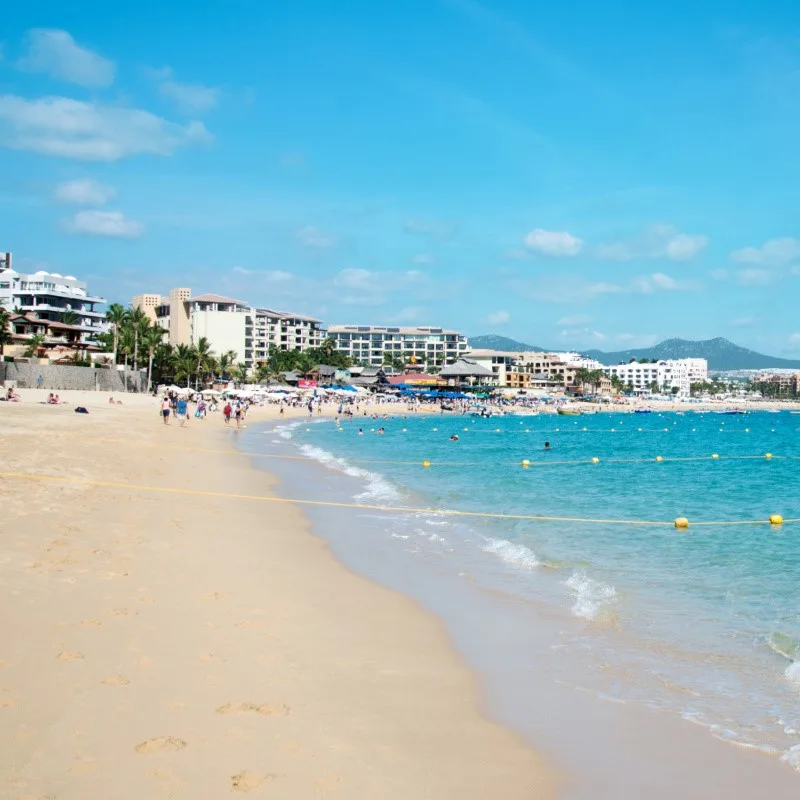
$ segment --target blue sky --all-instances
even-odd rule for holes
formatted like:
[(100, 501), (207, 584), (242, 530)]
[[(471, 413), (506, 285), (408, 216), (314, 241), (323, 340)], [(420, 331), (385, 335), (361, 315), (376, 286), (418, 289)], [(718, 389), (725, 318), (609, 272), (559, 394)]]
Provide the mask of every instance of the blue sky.
[(111, 301), (128, 302), (133, 294), (184, 285), (198, 292), (216, 291), (259, 304), (319, 315), (328, 322), (450, 325), (471, 334), (497, 332), (547, 347), (617, 349), (647, 345), (667, 337), (705, 338), (721, 335), (757, 349), (789, 356), (800, 354), (800, 220), (800, 8), (792, 2), (573, 2), (537, 5), (519, 0), (412, 0), (378, 3), (366, 0), (163, 3), (156, 12), (137, 4), (30, 2), (4, 5), (0, 75), (0, 249), (14, 252), (18, 268), (41, 268), (78, 275)]

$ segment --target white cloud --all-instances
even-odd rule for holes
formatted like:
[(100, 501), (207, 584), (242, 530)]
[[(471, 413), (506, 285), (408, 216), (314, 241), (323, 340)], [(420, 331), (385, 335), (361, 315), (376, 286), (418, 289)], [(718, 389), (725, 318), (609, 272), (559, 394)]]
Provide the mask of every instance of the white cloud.
[(276, 283), (287, 283), (294, 280), (296, 276), (292, 273), (280, 270), (264, 270), (266, 271), (248, 269), (240, 266), (234, 266), (231, 271), (234, 275), (251, 276), (258, 276), (269, 282)]
[(606, 335), (599, 331), (586, 327), (582, 328), (567, 328), (560, 331), (558, 335), (563, 340), (568, 342), (581, 343), (591, 342), (596, 344), (607, 339)]
[(356, 268), (347, 268), (340, 271), (334, 278), (334, 285), (345, 288), (364, 289), (372, 291), (378, 288), (377, 274), (368, 270)]
[(217, 88), (197, 83), (184, 83), (175, 81), (171, 67), (165, 67), (158, 69), (148, 69), (149, 74), (159, 82), (159, 91), (162, 96), (175, 104), (180, 112), (187, 114), (201, 114), (209, 111), (217, 105), (221, 91)]
[(44, 73), (56, 79), (90, 88), (100, 88), (108, 86), (113, 82), (116, 68), (114, 62), (107, 59), (88, 49), (79, 46), (67, 31), (55, 29), (32, 29), (27, 36), (28, 53), (17, 61), (17, 68), (23, 71), (35, 73)]
[(104, 205), (116, 195), (116, 188), (91, 179), (78, 179), (57, 184), (53, 195), (58, 202), (82, 205)]
[(488, 314), (485, 319), (485, 323), (491, 325), (502, 325), (508, 323), (510, 320), (510, 315), (508, 311), (504, 310), (500, 310)]
[(307, 226), (297, 231), (296, 236), (303, 245), (310, 248), (321, 248), (319, 249), (329, 248), (335, 245), (337, 240), (334, 236), (325, 233), (313, 226)]
[(420, 265), (429, 265), (434, 263), (435, 259), (433, 255), (426, 253), (421, 253), (416, 255), (412, 259), (412, 263)]
[(768, 240), (760, 247), (749, 247), (738, 250), (731, 253), (731, 259), (736, 262), (772, 267), (784, 266), (794, 261), (800, 260), (800, 240), (790, 237)]
[(211, 137), (201, 122), (191, 122), (184, 126), (166, 120), (144, 110), (104, 105), (99, 103), (79, 101), (63, 97), (47, 97), (31, 100), (12, 95), (0, 95), (0, 146), (87, 161), (112, 161), (139, 154), (171, 155), (180, 147), (193, 143), (209, 141)]
[(606, 260), (625, 261), (637, 259), (655, 259), (664, 258), (674, 261), (689, 261), (708, 245), (708, 237), (701, 235), (690, 235), (678, 232), (672, 225), (656, 225), (648, 228), (632, 240), (609, 243), (598, 246), (597, 256)]
[(750, 326), (754, 324), (758, 321), (758, 317), (752, 316), (746, 316), (732, 320), (731, 324), (736, 327), (745, 327)]
[(567, 328), (577, 326), (585, 325), (589, 323), (590, 319), (587, 315), (572, 315), (563, 317), (556, 322), (558, 326)]
[(737, 271), (737, 279), (740, 284), (744, 286), (760, 286), (767, 285), (771, 280), (771, 274), (769, 270), (760, 268), (746, 268)]
[(729, 275), (728, 269), (720, 268), (709, 271), (709, 276), (713, 279), (719, 281), (723, 281), (728, 279)]
[(420, 306), (412, 306), (401, 309), (389, 318), (389, 321), (393, 323), (418, 323), (424, 318), (427, 313), (427, 309)]
[(650, 275), (638, 276), (626, 283), (593, 282), (577, 277), (568, 282), (564, 281), (562, 276), (543, 276), (533, 280), (515, 280), (508, 285), (511, 290), (527, 298), (556, 304), (586, 302), (606, 295), (651, 294), (662, 291), (692, 290), (696, 286), (689, 282), (680, 282), (663, 273), (654, 273)]
[(88, 210), (76, 213), (67, 224), (67, 229), (72, 233), (115, 238), (135, 238), (143, 234), (144, 228), (141, 223), (126, 218), (122, 212), (114, 211), (106, 211)]
[(559, 231), (549, 231), (537, 227), (526, 235), (524, 242), (527, 247), (543, 254), (553, 256), (577, 256), (583, 248), (583, 240), (567, 232)]

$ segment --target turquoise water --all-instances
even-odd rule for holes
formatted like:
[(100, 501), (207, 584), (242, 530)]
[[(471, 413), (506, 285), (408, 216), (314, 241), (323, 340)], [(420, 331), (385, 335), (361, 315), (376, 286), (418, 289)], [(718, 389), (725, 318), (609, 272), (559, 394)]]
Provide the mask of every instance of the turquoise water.
[[(678, 713), (722, 738), (777, 754), (800, 768), (800, 602), (800, 524), (697, 526), (695, 522), (767, 520), (771, 514), (800, 519), (800, 443), (800, 417), (783, 412), (727, 416), (708, 414), (593, 415), (577, 417), (509, 416), (486, 419), (436, 415), (376, 420), (361, 418), (338, 427), (331, 423), (294, 426), (284, 443), (364, 484), (354, 502), (571, 518), (664, 521), (686, 516), (691, 526), (684, 532), (674, 527), (550, 521), (386, 515), (387, 546), (400, 540), (407, 551), (437, 557), (437, 568), (472, 577), (477, 585), (536, 602), (571, 620), (557, 646), (573, 666), (581, 658), (594, 669), (574, 672), (597, 694)], [(386, 435), (372, 433), (382, 425)]]

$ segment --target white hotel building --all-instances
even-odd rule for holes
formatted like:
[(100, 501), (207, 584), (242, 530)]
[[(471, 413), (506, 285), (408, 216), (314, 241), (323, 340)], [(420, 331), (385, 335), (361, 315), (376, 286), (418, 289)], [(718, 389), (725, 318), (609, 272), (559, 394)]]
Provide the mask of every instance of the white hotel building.
[(331, 325), (328, 329), (328, 337), (334, 341), (338, 350), (349, 356), (354, 362), (376, 367), (383, 365), (385, 353), (408, 362), (413, 355), (417, 362), (439, 367), (456, 360), (467, 353), (469, 349), (466, 337), (457, 331), (434, 327), (410, 327)]
[(603, 368), (609, 376), (616, 375), (624, 386), (632, 386), (634, 390), (647, 391), (654, 384), (658, 387), (658, 391), (667, 394), (675, 394), (680, 397), (690, 397), (690, 384), (706, 381), (708, 377), (708, 363), (706, 359), (691, 358), (691, 359), (664, 360), (653, 363), (631, 362)]
[(105, 312), (97, 307), (106, 304), (104, 297), (89, 295), (87, 284), (70, 275), (64, 276), (42, 270), (31, 273), (24, 273), (13, 270), (11, 253), (0, 253), (0, 306), (10, 313), (17, 308), (24, 314), (45, 321), (60, 323), (67, 312), (72, 312), (77, 319), (74, 330), (79, 327), (80, 341), (84, 343), (92, 343), (96, 334), (107, 330), (108, 326), (105, 320)]
[(174, 346), (181, 344), (196, 344), (202, 338), (206, 338), (215, 353), (235, 352), (238, 361), (250, 367), (268, 358), (270, 346), (274, 345), (278, 350), (297, 350), (302, 351), (320, 346), (325, 337), (321, 321), (309, 316), (254, 307), (242, 301), (214, 294), (205, 294), (193, 296), (189, 288), (175, 288), (166, 296), (143, 294), (132, 298), (133, 306), (144, 310), (150, 319), (169, 333), (169, 343)]

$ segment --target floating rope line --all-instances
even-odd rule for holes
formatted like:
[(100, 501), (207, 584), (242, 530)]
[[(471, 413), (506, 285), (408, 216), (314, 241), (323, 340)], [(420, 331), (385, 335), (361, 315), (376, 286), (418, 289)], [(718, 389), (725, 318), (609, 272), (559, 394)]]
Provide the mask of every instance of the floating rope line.
[[(438, 461), (427, 458), (415, 460), (370, 459), (347, 456), (337, 457), (337, 460), (357, 465), (361, 464), (457, 468), (464, 467), (486, 467), (488, 463), (509, 467), (533, 468), (555, 466), (570, 466), (608, 464), (646, 464), (712, 461), (765, 460), (800, 460), (800, 456), (774, 455), (770, 453), (762, 454), (735, 455), (663, 456), (658, 455), (646, 458), (611, 458), (589, 457), (567, 460), (535, 460), (528, 458), (511, 461)], [(82, 442), (91, 441), (129, 445), (136, 444), (143, 447), (156, 448), (162, 451), (174, 450), (180, 452), (205, 453), (265, 459), (304, 461), (309, 460), (309, 456), (207, 448), (163, 446), (161, 442), (151, 443), (133, 442), (129, 440), (89, 437), (81, 437)]]
[[(110, 488), (147, 492), (209, 497), (303, 506), (341, 508), (392, 513), (498, 519), (521, 521), (663, 527), (688, 528), (690, 521), (681, 516), (673, 521), (600, 518), (563, 517), (540, 515), (469, 511), (450, 509), (421, 508), (284, 498), (280, 497), (242, 494), (146, 485), (108, 481), (96, 481), (66, 476), (30, 473), (1, 472), (0, 478), (47, 482), (56, 482), (73, 485)], [(773, 527), (800, 522), (800, 518), (785, 519), (777, 514), (766, 519), (721, 521), (702, 521), (690, 522), (693, 527), (768, 525)]]

